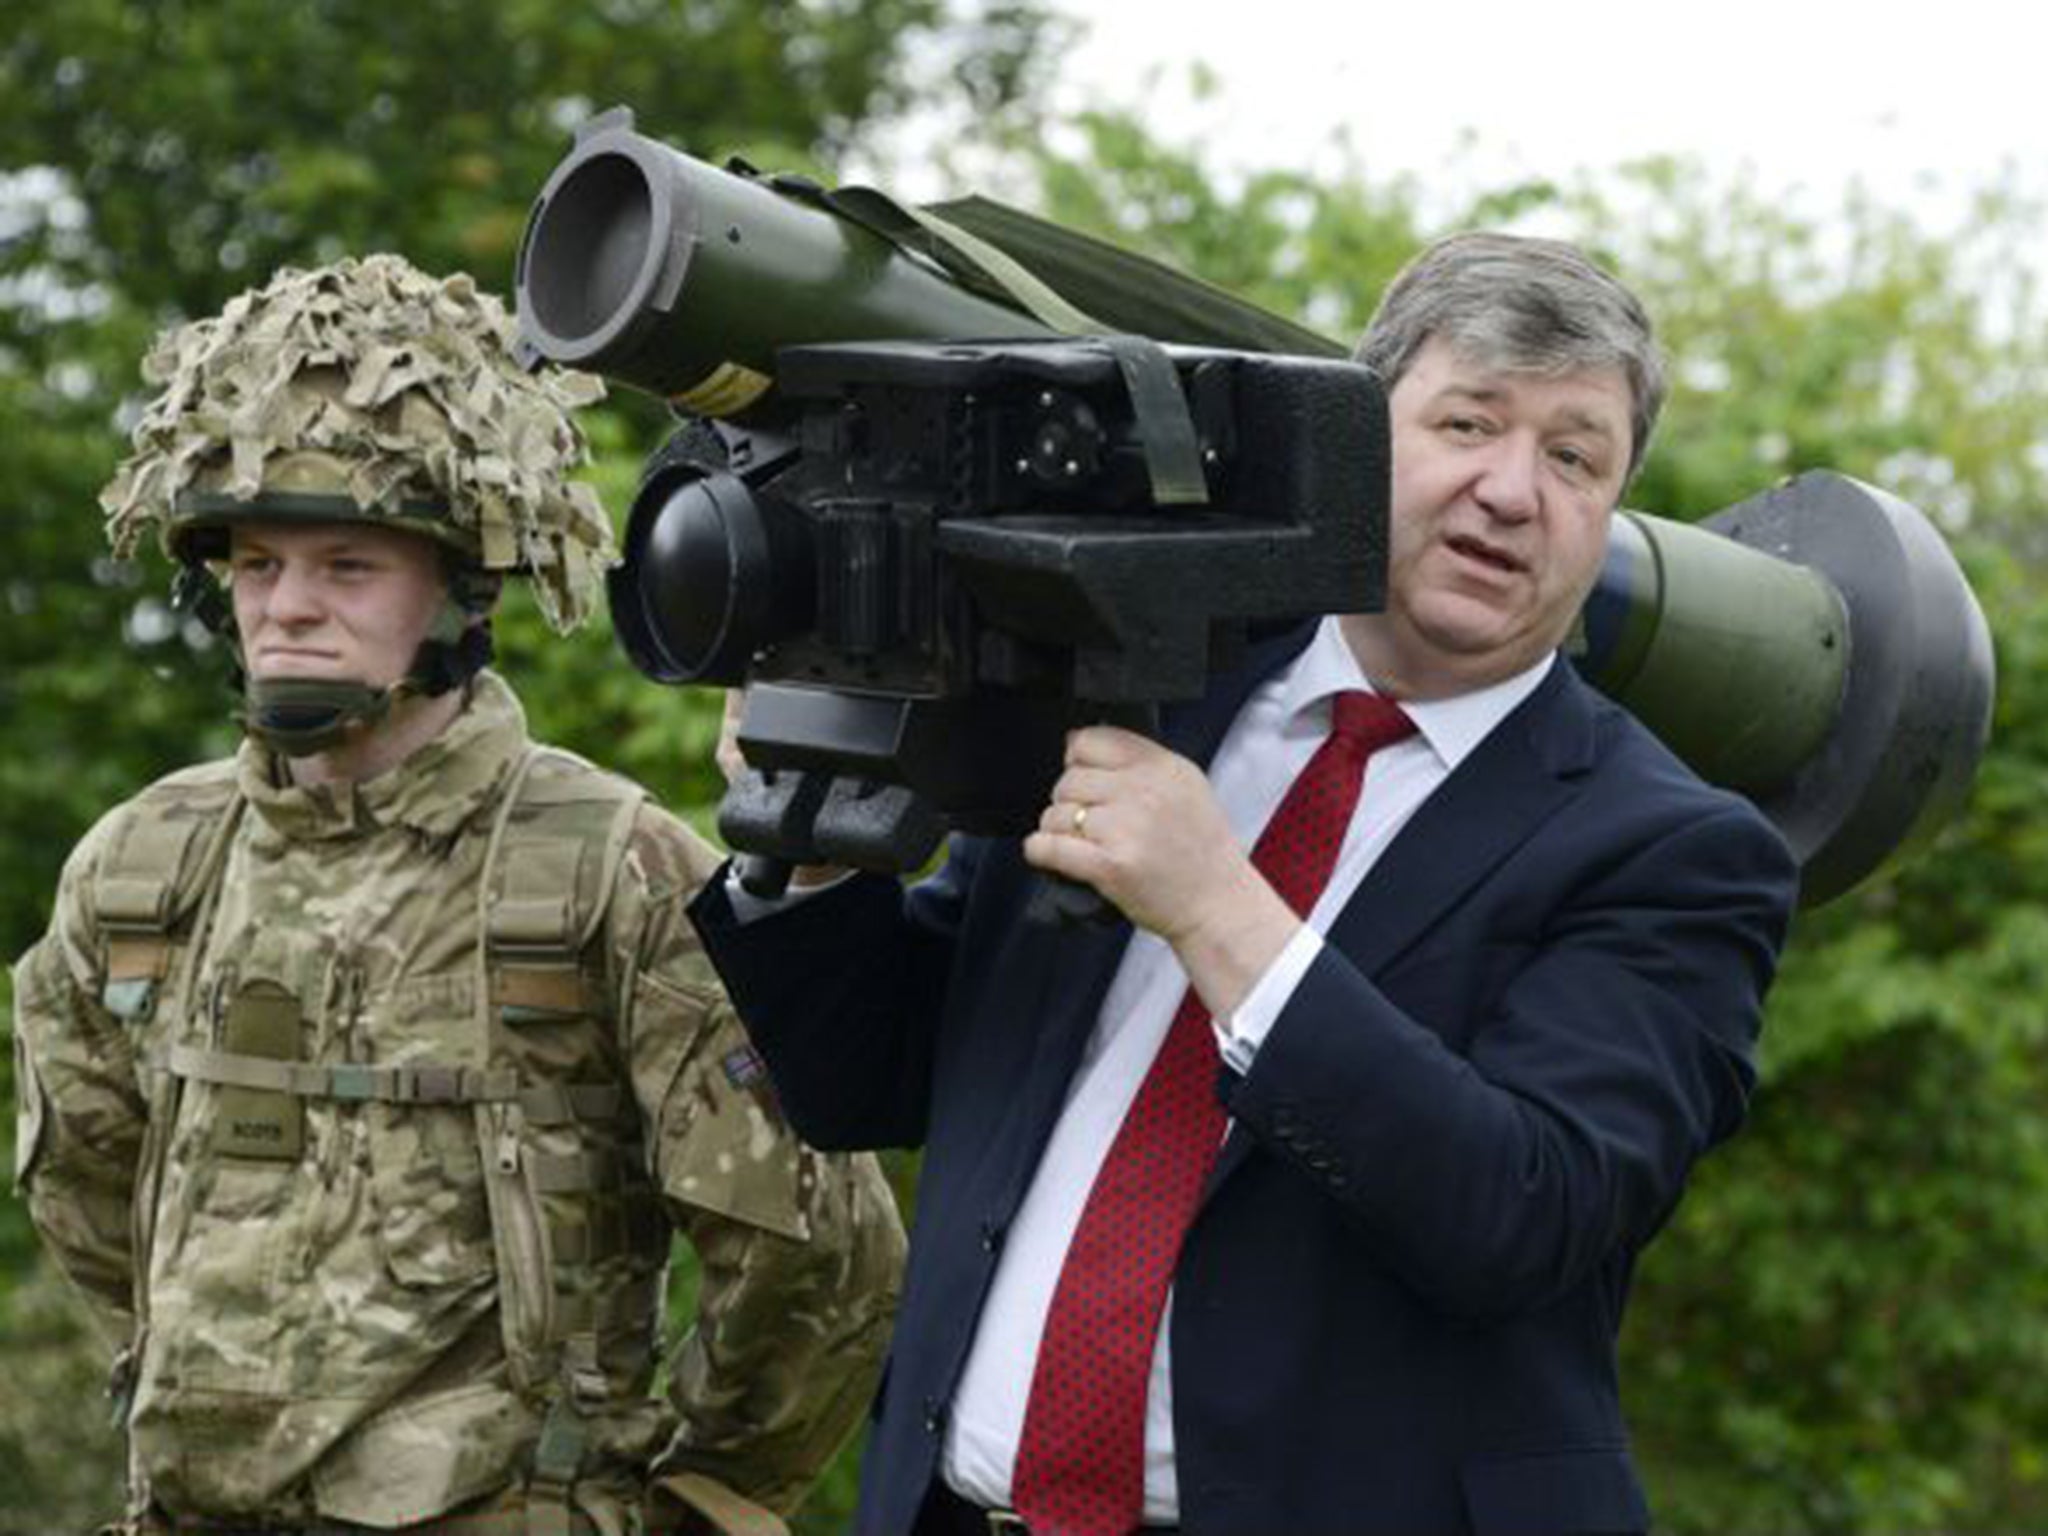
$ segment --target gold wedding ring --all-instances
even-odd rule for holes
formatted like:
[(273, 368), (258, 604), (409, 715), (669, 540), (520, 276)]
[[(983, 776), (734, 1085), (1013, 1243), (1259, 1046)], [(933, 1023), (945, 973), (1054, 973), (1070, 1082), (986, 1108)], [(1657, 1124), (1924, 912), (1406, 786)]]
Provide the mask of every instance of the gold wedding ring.
[(1088, 807), (1084, 805), (1077, 805), (1074, 810), (1072, 825), (1073, 836), (1086, 838), (1086, 823), (1088, 815)]

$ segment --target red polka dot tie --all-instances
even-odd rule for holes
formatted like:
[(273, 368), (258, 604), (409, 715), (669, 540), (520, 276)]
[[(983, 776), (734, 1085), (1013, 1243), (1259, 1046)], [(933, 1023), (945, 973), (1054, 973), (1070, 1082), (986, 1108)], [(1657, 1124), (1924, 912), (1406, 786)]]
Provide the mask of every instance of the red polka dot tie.
[[(1219, 1056), (1207, 1009), (1189, 988), (1092, 1186), (1054, 1292), (1036, 1364), (1013, 1478), (1012, 1503), (1033, 1536), (1126, 1536), (1142, 1517), (1144, 1416), (1151, 1360), (1177, 1253), (1224, 1135), (1225, 1115), (1215, 1093)], [(1411, 733), (1415, 726), (1390, 700), (1351, 691), (1336, 697), (1331, 732), (1296, 778), (1253, 849), (1253, 863), (1296, 913), (1306, 917), (1329, 877), (1358, 801), (1365, 763), (1374, 751)]]

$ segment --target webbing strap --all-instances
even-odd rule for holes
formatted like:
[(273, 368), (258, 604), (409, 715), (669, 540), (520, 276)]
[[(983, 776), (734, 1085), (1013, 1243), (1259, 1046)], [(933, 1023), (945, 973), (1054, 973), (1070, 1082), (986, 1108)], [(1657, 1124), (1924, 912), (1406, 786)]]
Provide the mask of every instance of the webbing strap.
[(582, 1462), (588, 1429), (563, 1393), (549, 1404), (536, 1445), (531, 1475), (528, 1481), (527, 1536), (573, 1536), (573, 1486)]
[(295, 1063), (174, 1043), (153, 1058), (158, 1067), (177, 1078), (228, 1087), (250, 1088), (345, 1102), (381, 1102), (401, 1104), (459, 1104), (518, 1100), (522, 1095), (517, 1072), (421, 1063), (399, 1065)]
[[(394, 1065), (301, 1063), (177, 1044), (153, 1056), (154, 1064), (178, 1078), (221, 1086), (257, 1089), (335, 1101), (431, 1105), (516, 1101), (531, 1124), (605, 1123), (622, 1118), (628, 1107), (627, 1095), (614, 1083), (520, 1085), (517, 1072), (428, 1063)], [(557, 1169), (552, 1190), (605, 1188), (617, 1180), (574, 1183), (575, 1171)]]
[(529, 1149), (524, 1156), (533, 1189), (542, 1194), (572, 1194), (617, 1189), (622, 1183), (618, 1161), (615, 1157), (592, 1153), (553, 1155)]
[(788, 1525), (772, 1511), (748, 1499), (725, 1484), (698, 1472), (672, 1471), (657, 1476), (651, 1484), (708, 1521), (708, 1528), (728, 1536), (788, 1536)]
[(599, 1342), (593, 1326), (595, 1310), (587, 1303), (577, 1310), (575, 1329), (564, 1341), (565, 1380), (574, 1401), (587, 1411), (600, 1407), (606, 1399), (607, 1382), (600, 1360)]
[(517, 1095), (527, 1122), (541, 1126), (563, 1125), (574, 1121), (597, 1123), (620, 1119), (630, 1106), (625, 1091), (615, 1083), (591, 1084), (544, 1083), (526, 1088)]
[(168, 976), (174, 952), (169, 936), (190, 898), (198, 893), (198, 864), (212, 865), (217, 847), (195, 863), (193, 850), (203, 837), (233, 820), (217, 814), (235, 802), (225, 797), (218, 808), (204, 804), (196, 815), (189, 812), (190, 802), (153, 815), (133, 815), (92, 881), (93, 916), (106, 941), (106, 967), (101, 1001), (111, 1014), (138, 1024), (153, 1014), (156, 989)]
[[(521, 1026), (603, 1018), (608, 1001), (583, 972), (587, 950), (596, 938), (645, 793), (555, 749), (530, 747), (509, 780), (491, 828), (479, 894), (478, 1042), (492, 1061), (526, 1054), (508, 1038)], [(634, 1229), (628, 1210), (607, 1210), (622, 1199), (628, 1169), (618, 1153), (546, 1153), (525, 1136), (523, 1128), (621, 1120), (636, 1108), (624, 1083), (532, 1084), (517, 1096), (521, 1112), (502, 1121), (496, 1152), (519, 1168), (519, 1183), (494, 1195), (491, 1218), (502, 1248), (507, 1231), (523, 1225), (546, 1234), (535, 1263), (500, 1268), (500, 1298), (507, 1355), (555, 1378), (528, 1482), (527, 1530), (534, 1536), (569, 1536), (574, 1519), (574, 1486), (585, 1455), (587, 1428), (582, 1413), (606, 1400), (610, 1381), (600, 1368), (578, 1267), (609, 1257)], [(526, 1307), (512, 1306), (513, 1293), (527, 1297)]]
[(194, 843), (215, 824), (212, 816), (134, 816), (94, 886), (96, 915), (102, 928), (110, 932), (164, 933), (171, 925), (182, 875)]
[(926, 210), (899, 202), (877, 188), (855, 186), (816, 194), (826, 206), (905, 249), (924, 256), (972, 287), (1002, 298), (1054, 331), (1071, 335), (1096, 334), (1110, 329), (1067, 301), (1020, 262), (991, 243)]
[[(167, 1072), (146, 1085), (148, 1110), (131, 1211), (131, 1250), (134, 1255), (130, 1290), (134, 1323), (128, 1347), (132, 1361), (142, 1359), (151, 1328), (154, 1242), (167, 1158), (165, 1153), (179, 1117), (183, 1083)], [(200, 954), (216, 913), (227, 851), (242, 815), (243, 799), (236, 790), (213, 819), (213, 834), (195, 870), (195, 888), (202, 893), (188, 942)], [(139, 1519), (150, 1506), (150, 1491), (137, 1459), (129, 1459), (128, 1503), (131, 1516)], [(198, 964), (185, 965), (179, 1006), (182, 1016), (191, 1016), (198, 989)], [(151, 1000), (145, 995), (135, 1019), (146, 1018), (151, 1011)], [(124, 1395), (133, 1388), (132, 1377), (112, 1383)], [(154, 981), (144, 981), (143, 986), (154, 989)], [(123, 1420), (127, 1415), (127, 1403), (122, 1403)]]
[(584, 842), (573, 837), (516, 837), (502, 864), (502, 888), (488, 914), (488, 941), (494, 949), (516, 953), (574, 954), (581, 937), (575, 911), (579, 868), (584, 856)]
[[(532, 747), (515, 772), (492, 830), (481, 897), (481, 915), (488, 964), (510, 972), (574, 965), (599, 925), (644, 792), (559, 749)], [(585, 1009), (589, 1000), (504, 998), (515, 1005)], [(494, 994), (521, 984), (516, 975), (491, 982)], [(545, 985), (537, 974), (527, 984)], [(564, 775), (563, 767), (582, 770)]]
[(588, 1267), (631, 1250), (644, 1251), (655, 1244), (667, 1229), (659, 1199), (647, 1190), (628, 1187), (608, 1198), (588, 1201), (576, 1222), (551, 1224), (549, 1240), (551, 1257), (562, 1268)]
[(1206, 505), (1208, 490), (1201, 459), (1198, 437), (1174, 364), (1159, 343), (1132, 334), (1097, 338), (1116, 362), (1130, 398), (1155, 504)]
[(1155, 503), (1162, 505), (1204, 505), (1209, 498), (1196, 435), (1174, 366), (1158, 343), (1145, 337), (1119, 334), (1068, 301), (1036, 274), (998, 246), (923, 208), (899, 202), (877, 188), (855, 186), (828, 192), (798, 178), (775, 181), (780, 190), (817, 201), (906, 250), (922, 255), (970, 286), (1003, 299), (1057, 333), (1098, 337), (1116, 362), (1132, 403)]
[(167, 974), (173, 947), (167, 937), (154, 934), (110, 934), (107, 943), (106, 975), (108, 982), (159, 981)]
[(105, 973), (101, 1001), (108, 1012), (131, 1023), (140, 1021), (152, 1013), (156, 987), (167, 977), (175, 950), (166, 933), (156, 932), (143, 933), (114, 931), (107, 933)]
[(580, 1015), (597, 1011), (596, 1004), (584, 982), (581, 967), (573, 964), (539, 965), (509, 963), (493, 967), (490, 982), (491, 1001), (503, 1009), (531, 1015)]

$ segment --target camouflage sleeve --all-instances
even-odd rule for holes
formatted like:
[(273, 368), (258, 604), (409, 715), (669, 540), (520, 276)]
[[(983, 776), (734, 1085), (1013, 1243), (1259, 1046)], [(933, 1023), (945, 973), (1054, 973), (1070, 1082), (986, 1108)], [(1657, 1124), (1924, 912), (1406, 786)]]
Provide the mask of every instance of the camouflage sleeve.
[(88, 895), (95, 849), (104, 843), (105, 822), (75, 852), (62, 879), (51, 927), (13, 969), (13, 1025), (17, 1103), (15, 1187), (54, 1259), (83, 1293), (111, 1343), (125, 1344), (132, 1329), (131, 1202), (146, 1113), (136, 1082), (131, 1045), (122, 1025), (99, 1004), (101, 958)]
[(825, 1155), (802, 1146), (783, 1118), (767, 1077), (684, 913), (684, 903), (718, 863), (714, 852), (664, 816), (662, 837), (637, 836), (622, 879), (641, 903), (628, 1041), (637, 1093), (654, 1126), (653, 1169), (677, 1225), (693, 1245), (700, 1267), (695, 1324), (671, 1363), (670, 1396), (681, 1418), (680, 1431), (656, 1470), (703, 1473), (780, 1512), (794, 1507), (861, 1419), (885, 1350), (903, 1258), (904, 1235), (891, 1192), (872, 1156)]

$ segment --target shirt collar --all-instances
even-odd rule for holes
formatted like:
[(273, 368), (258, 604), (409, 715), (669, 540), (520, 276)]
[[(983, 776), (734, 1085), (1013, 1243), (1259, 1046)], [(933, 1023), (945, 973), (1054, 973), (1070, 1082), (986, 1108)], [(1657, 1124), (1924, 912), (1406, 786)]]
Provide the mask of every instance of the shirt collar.
[[(1454, 770), (1541, 682), (1557, 659), (1552, 653), (1516, 675), (1471, 692), (1437, 700), (1403, 702), (1402, 708), (1416, 724), (1418, 734), (1449, 770)], [(1282, 682), (1278, 702), (1289, 729), (1299, 728), (1319, 737), (1328, 730), (1328, 701), (1337, 693), (1355, 689), (1376, 692), (1344, 638), (1339, 616), (1324, 616), (1308, 646), (1300, 653)]]
[(279, 835), (300, 841), (338, 838), (384, 826), (405, 825), (434, 838), (452, 834), (491, 799), (528, 740), (524, 713), (510, 686), (488, 670), (477, 676), (463, 711), (441, 733), (391, 769), (363, 782), (339, 781), (304, 786), (292, 784), (275, 752), (247, 739), (237, 755), (240, 786), (262, 820)]

